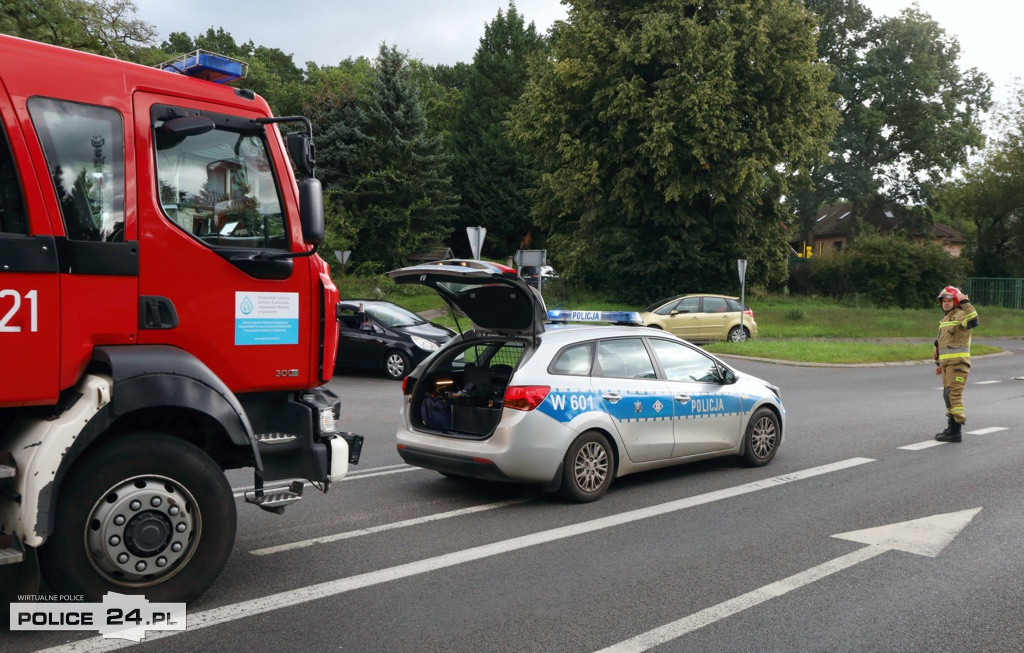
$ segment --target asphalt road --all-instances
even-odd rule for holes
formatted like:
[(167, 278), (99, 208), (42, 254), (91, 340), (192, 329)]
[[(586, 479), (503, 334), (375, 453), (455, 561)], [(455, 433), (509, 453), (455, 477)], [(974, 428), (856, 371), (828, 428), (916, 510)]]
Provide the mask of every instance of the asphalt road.
[[(588, 652), (619, 646), (618, 650), (699, 651), (1024, 651), (1024, 407), (1024, 340), (1005, 340), (1009, 354), (975, 359), (965, 394), (968, 419), (963, 443), (932, 446), (931, 437), (945, 425), (939, 380), (927, 364), (868, 367), (806, 367), (731, 359), (737, 367), (780, 385), (787, 410), (787, 437), (775, 460), (765, 468), (748, 469), (731, 460), (712, 461), (623, 478), (596, 504), (569, 504), (528, 487), (452, 481), (431, 472), (403, 466), (393, 446), (401, 385), (372, 374), (336, 376), (330, 386), (342, 397), (345, 427), (367, 436), (361, 463), (325, 496), (313, 491), (279, 517), (238, 501), (239, 526), (232, 558), (210, 591), (188, 609), (189, 631), (159, 638), (153, 633), (140, 645), (82, 632), (0, 633), (1, 652), (102, 650), (129, 645), (140, 651), (543, 651)], [(251, 475), (235, 470), (229, 477), (237, 488), (251, 484)]]

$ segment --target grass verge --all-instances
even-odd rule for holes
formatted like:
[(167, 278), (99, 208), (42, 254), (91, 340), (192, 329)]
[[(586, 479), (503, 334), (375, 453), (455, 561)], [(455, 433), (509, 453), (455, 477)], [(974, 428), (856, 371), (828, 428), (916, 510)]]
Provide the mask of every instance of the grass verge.
[[(807, 340), (763, 340), (759, 339), (740, 343), (721, 342), (704, 345), (707, 351), (718, 354), (746, 356), (782, 360), (828, 364), (858, 364), (917, 361), (931, 361), (933, 354), (933, 345), (920, 343), (889, 343)], [(974, 344), (971, 349), (972, 355), (976, 356), (1001, 352), (1001, 348), (985, 345)]]

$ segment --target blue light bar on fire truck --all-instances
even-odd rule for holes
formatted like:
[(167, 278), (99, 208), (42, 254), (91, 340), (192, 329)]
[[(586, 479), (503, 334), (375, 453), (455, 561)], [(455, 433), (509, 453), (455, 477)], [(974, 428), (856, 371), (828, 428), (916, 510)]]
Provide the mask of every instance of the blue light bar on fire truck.
[(639, 326), (643, 324), (639, 312), (623, 311), (591, 311), (556, 309), (547, 310), (547, 317), (550, 322), (597, 322)]
[(195, 51), (172, 59), (155, 66), (160, 69), (223, 84), (229, 83), (246, 77), (249, 64), (226, 56), (202, 50)]

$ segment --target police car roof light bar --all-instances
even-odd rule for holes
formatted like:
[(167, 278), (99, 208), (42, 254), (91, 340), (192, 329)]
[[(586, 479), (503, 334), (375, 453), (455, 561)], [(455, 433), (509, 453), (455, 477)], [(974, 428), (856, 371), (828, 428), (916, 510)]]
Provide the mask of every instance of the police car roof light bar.
[(248, 70), (248, 64), (244, 62), (222, 55), (202, 50), (197, 50), (159, 64), (155, 67), (160, 69), (221, 84), (226, 84), (246, 77)]
[(627, 311), (588, 311), (557, 309), (547, 310), (547, 317), (550, 322), (590, 322), (609, 323), (622, 325), (639, 326), (643, 324), (639, 312)]

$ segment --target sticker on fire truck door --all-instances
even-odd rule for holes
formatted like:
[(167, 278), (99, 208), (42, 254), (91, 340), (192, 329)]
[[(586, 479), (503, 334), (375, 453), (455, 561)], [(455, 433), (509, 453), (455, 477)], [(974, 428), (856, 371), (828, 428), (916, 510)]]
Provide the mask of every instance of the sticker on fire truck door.
[(298, 343), (298, 293), (235, 292), (235, 345), (282, 345)]

